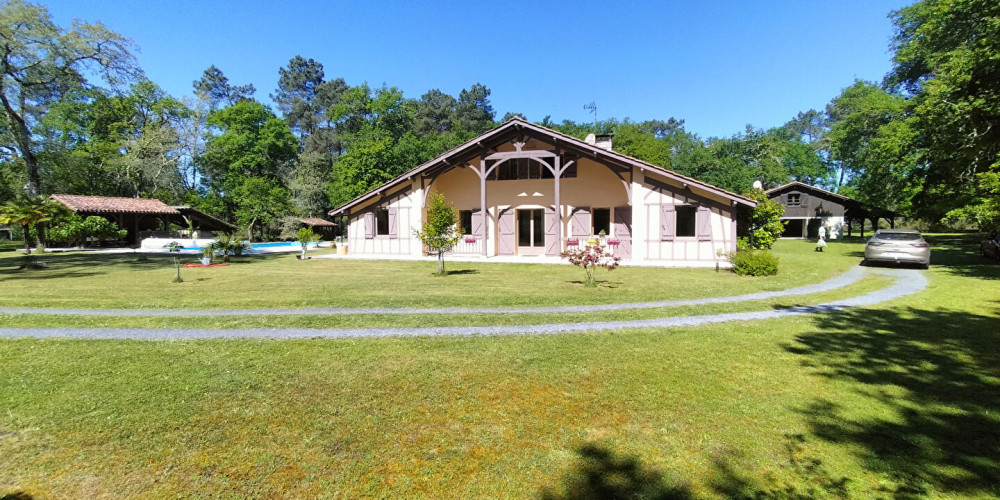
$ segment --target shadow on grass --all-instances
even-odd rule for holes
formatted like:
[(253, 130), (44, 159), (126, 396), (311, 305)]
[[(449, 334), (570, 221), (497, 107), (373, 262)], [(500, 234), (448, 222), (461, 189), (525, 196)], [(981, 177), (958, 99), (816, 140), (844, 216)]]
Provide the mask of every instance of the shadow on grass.
[(17, 491), (17, 492), (6, 494), (0, 496), (0, 500), (33, 500), (34, 497), (32, 495), (22, 491)]
[(942, 266), (947, 272), (961, 276), (992, 280), (1000, 280), (1000, 266), (997, 265), (997, 261), (981, 256), (979, 236), (974, 234), (945, 234), (925, 236), (932, 248), (931, 261), (933, 266)]
[[(55, 253), (35, 254), (37, 261), (47, 264), (47, 269), (36, 269), (26, 270), (17, 268), (23, 263), (23, 255), (0, 257), (0, 275), (5, 279), (27, 279), (36, 280), (58, 278), (88, 277), (108, 273), (110, 269), (121, 270), (155, 270), (173, 266), (173, 254), (123, 253), (113, 254), (86, 252), (76, 253)], [(231, 263), (241, 265), (256, 262), (274, 260), (289, 256), (289, 254), (258, 254), (258, 255), (234, 257)], [(200, 255), (186, 255), (181, 255), (181, 262), (196, 262)]]
[(968, 494), (1000, 493), (1000, 348), (1000, 323), (996, 315), (984, 316), (957, 310), (846, 310), (817, 318), (818, 331), (797, 336), (794, 344), (786, 346), (787, 351), (802, 356), (802, 363), (825, 377), (858, 385), (860, 394), (883, 416), (868, 415), (858, 416), (859, 405), (848, 407), (820, 396), (801, 409), (814, 436), (827, 441), (847, 445), (856, 452), (863, 467), (892, 480), (897, 497), (921, 495), (930, 487), (941, 493)]
[(450, 276), (451, 275), (472, 275), (479, 274), (479, 271), (475, 270), (466, 269), (464, 270), (458, 270), (446, 271), (446, 274)]
[(695, 498), (688, 486), (671, 484), (665, 480), (659, 471), (645, 466), (635, 457), (619, 455), (609, 449), (597, 444), (589, 443), (576, 450), (577, 458), (575, 466), (565, 476), (558, 490), (544, 489), (541, 493), (541, 498), (546, 500), (595, 499), (639, 499), (678, 500)]

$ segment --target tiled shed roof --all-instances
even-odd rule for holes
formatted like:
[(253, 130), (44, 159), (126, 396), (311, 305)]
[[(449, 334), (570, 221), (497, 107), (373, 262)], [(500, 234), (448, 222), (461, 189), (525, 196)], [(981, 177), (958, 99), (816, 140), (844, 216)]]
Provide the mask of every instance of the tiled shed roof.
[(114, 213), (170, 214), (180, 214), (180, 212), (157, 199), (114, 197), (54, 194), (50, 198), (64, 205), (74, 212), (82, 212), (95, 213), (99, 212)]
[(304, 224), (315, 227), (320, 227), (318, 226), (327, 227), (334, 227), (338, 224), (322, 219), (318, 218), (301, 218), (300, 221)]

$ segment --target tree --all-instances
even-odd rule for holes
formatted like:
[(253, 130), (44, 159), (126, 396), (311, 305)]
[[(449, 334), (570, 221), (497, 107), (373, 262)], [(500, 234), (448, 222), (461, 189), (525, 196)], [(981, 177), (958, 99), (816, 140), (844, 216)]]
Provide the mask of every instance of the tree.
[(321, 118), (321, 110), (315, 104), (317, 93), (324, 80), (325, 75), (322, 64), (315, 61), (311, 58), (307, 60), (297, 54), (289, 62), (287, 67), (279, 68), (279, 75), (278, 88), (270, 97), (276, 102), (278, 109), (283, 115), (290, 128), (303, 140), (315, 131)]
[(770, 199), (763, 189), (752, 189), (744, 193), (745, 197), (755, 200), (759, 204), (751, 210), (742, 212), (739, 216), (740, 220), (738, 226), (743, 236), (740, 240), (741, 246), (749, 246), (750, 248), (767, 250), (771, 248), (784, 231), (785, 223), (780, 220), (784, 213), (784, 205)]
[(254, 241), (254, 235), (257, 231), (264, 240), (275, 231), (272, 225), (283, 216), (291, 212), (290, 193), (275, 180), (271, 179), (255, 177), (244, 178), (240, 185), (235, 188), (233, 195), (233, 200), (236, 206), (235, 215), (239, 224), (247, 227), (247, 233), (249, 241)]
[(240, 101), (247, 100), (252, 100), (256, 89), (252, 84), (237, 86), (231, 85), (228, 79), (219, 68), (213, 65), (205, 70), (201, 78), (192, 83), (196, 95), (205, 96), (209, 104), (209, 108), (213, 111), (221, 107), (230, 106)]
[(429, 196), (426, 219), (421, 230), (413, 230), (415, 234), (425, 246), (437, 252), (437, 274), (442, 276), (446, 274), (444, 266), (444, 253), (450, 250), (460, 237), (456, 232), (457, 218), (453, 205), (440, 193), (434, 193)]
[(476, 134), (484, 132), (494, 126), (495, 112), (489, 101), (490, 89), (480, 83), (476, 83), (469, 89), (464, 89), (460, 92), (456, 107), (455, 118), (456, 126)]
[(833, 160), (839, 164), (841, 180), (837, 184), (843, 187), (845, 178), (856, 191), (856, 197), (867, 205), (908, 213), (913, 193), (917, 190), (915, 173), (919, 159), (915, 142), (917, 138), (905, 97), (890, 94), (872, 83), (857, 81), (829, 104), (828, 111), (832, 121), (826, 140)]
[(420, 135), (431, 134), (444, 134), (453, 130), (457, 103), (456, 99), (452, 96), (444, 93), (438, 89), (432, 89), (425, 93), (416, 104), (414, 126), (413, 131)]
[(0, 7), (0, 86), (0, 97), (9, 131), (19, 155), (24, 161), (27, 177), (25, 192), (28, 196), (35, 196), (40, 192), (41, 182), (37, 152), (32, 129), (51, 103), (70, 90), (87, 84), (82, 74), (86, 72), (100, 73), (106, 80), (116, 83), (130, 80), (139, 74), (128, 40), (109, 30), (99, 23), (92, 24), (76, 21), (67, 29), (54, 25), (46, 7), (17, 0), (12, 0)]
[(886, 87), (910, 96), (914, 119), (911, 123), (919, 156), (921, 190), (914, 198), (915, 209), (923, 218), (935, 220), (951, 210), (971, 214), (987, 209), (994, 196), (991, 172), (1000, 172), (1000, 93), (1000, 28), (1000, 3), (988, 0), (922, 0), (891, 14), (896, 29), (893, 45), (893, 68), (884, 81)]
[(30, 267), (32, 261), (29, 236), (32, 229), (35, 229), (36, 239), (36, 248), (42, 250), (45, 239), (45, 223), (52, 220), (66, 212), (66, 208), (62, 204), (38, 195), (37, 197), (22, 197), (0, 207), (0, 224), (9, 225), (17, 225), (23, 228), (25, 247), (27, 256), (23, 267)]

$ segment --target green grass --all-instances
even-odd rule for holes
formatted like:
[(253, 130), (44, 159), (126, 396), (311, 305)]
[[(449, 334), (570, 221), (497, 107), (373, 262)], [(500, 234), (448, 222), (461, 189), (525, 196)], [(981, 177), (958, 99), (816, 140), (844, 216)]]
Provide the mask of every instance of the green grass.
[[(36, 497), (327, 497), (520, 498), (537, 496), (543, 491), (583, 494), (594, 483), (581, 480), (588, 472), (621, 491), (631, 486), (710, 497), (996, 498), (1000, 487), (1000, 265), (978, 258), (974, 240), (958, 236), (936, 236), (929, 286), (924, 292), (875, 307), (822, 315), (686, 328), (520, 337), (263, 341), (259, 340), (111, 341), (17, 339), (0, 341), (0, 494), (20, 492)], [(780, 247), (784, 260), (810, 262), (833, 255), (858, 260), (856, 243), (819, 258), (805, 244)], [(865, 280), (857, 288), (885, 286), (881, 280)], [(715, 272), (698, 274), (710, 282)]]
[(25, 246), (23, 241), (4, 240), (0, 240), (0, 252), (12, 252), (16, 250), (21, 249)]
[(782, 289), (823, 281), (859, 263), (854, 244), (833, 244), (822, 255), (811, 251), (812, 244), (802, 241), (781, 241), (774, 252), (782, 259), (779, 275), (765, 278), (741, 277), (711, 269), (620, 268), (612, 272), (598, 271), (601, 286), (594, 288), (583, 286), (584, 273), (581, 269), (566, 265), (471, 263), (447, 263), (451, 276), (436, 277), (434, 262), (364, 261), (315, 259), (303, 262), (290, 255), (268, 255), (239, 259), (228, 267), (182, 269), (183, 284), (170, 283), (175, 273), (169, 256), (105, 255), (89, 253), (47, 254), (39, 258), (50, 266), (43, 271), (18, 271), (19, 259), (13, 256), (0, 258), (0, 306), (103, 308), (153, 308), (368, 307), (524, 306), (598, 304), (720, 296)]

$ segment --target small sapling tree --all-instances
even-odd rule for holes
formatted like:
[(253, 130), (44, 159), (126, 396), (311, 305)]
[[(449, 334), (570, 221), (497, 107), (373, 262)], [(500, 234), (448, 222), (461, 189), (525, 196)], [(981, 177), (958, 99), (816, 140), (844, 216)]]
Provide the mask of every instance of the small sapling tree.
[(171, 282), (178, 283), (184, 282), (183, 281), (180, 274), (181, 265), (180, 264), (179, 252), (183, 247), (179, 245), (176, 241), (174, 241), (165, 246), (172, 255), (174, 264), (176, 269), (176, 273), (174, 278)]
[(588, 245), (584, 247), (576, 247), (570, 248), (561, 253), (561, 257), (566, 258), (571, 264), (583, 267), (586, 273), (588, 286), (595, 286), (595, 272), (596, 268), (601, 267), (605, 268), (609, 271), (616, 269), (621, 261), (620, 257), (616, 257), (601, 245)]
[(445, 275), (444, 260), (444, 253), (450, 250), (459, 239), (456, 229), (457, 219), (453, 205), (440, 193), (434, 193), (429, 198), (426, 221), (423, 225), (422, 231), (414, 230), (414, 234), (419, 238), (424, 245), (437, 253), (438, 275)]
[(312, 229), (307, 227), (303, 227), (298, 230), (297, 235), (298, 241), (301, 246), (301, 254), (299, 257), (300, 260), (306, 260), (306, 252), (309, 244), (319, 241), (320, 237), (314, 233)]

